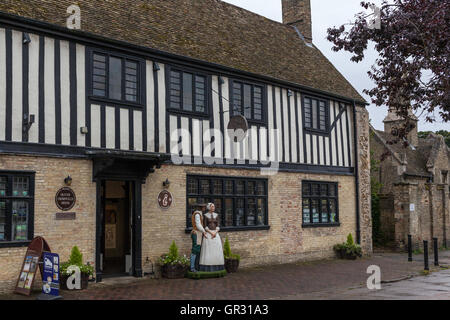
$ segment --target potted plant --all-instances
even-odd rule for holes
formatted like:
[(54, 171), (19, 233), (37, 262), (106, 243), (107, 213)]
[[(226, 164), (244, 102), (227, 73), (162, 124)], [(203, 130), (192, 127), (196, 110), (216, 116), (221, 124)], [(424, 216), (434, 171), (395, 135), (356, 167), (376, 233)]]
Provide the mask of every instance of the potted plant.
[(342, 259), (354, 260), (362, 256), (362, 251), (361, 247), (357, 244), (354, 243), (353, 238), (351, 234), (350, 233), (347, 237), (347, 242), (339, 244), (336, 244), (333, 248), (339, 258)]
[(60, 268), (60, 279), (61, 289), (68, 290), (67, 285), (67, 279), (74, 273), (68, 271), (70, 266), (75, 266), (79, 267), (81, 274), (81, 290), (87, 289), (89, 277), (94, 274), (94, 267), (88, 264), (83, 264), (83, 257), (78, 247), (74, 246), (71, 251), (71, 255), (70, 256), (69, 261), (61, 263)]
[(175, 241), (173, 241), (170, 247), (168, 254), (165, 254), (160, 257), (159, 262), (161, 265), (161, 269), (162, 277), (170, 279), (175, 279), (184, 278), (185, 275), (189, 267), (189, 261), (186, 256), (180, 256), (178, 252), (178, 248), (175, 243)]
[(231, 251), (230, 245), (228, 237), (227, 236), (224, 245), (225, 270), (229, 273), (233, 273), (237, 272), (239, 265), (240, 260), (240, 256), (237, 254), (233, 254)]

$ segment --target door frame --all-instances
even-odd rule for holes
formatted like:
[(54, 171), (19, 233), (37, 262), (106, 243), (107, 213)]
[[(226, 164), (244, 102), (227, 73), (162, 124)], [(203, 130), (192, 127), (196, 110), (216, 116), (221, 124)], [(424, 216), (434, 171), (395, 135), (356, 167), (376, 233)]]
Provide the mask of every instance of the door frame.
[(133, 209), (130, 213), (132, 221), (132, 238), (131, 242), (132, 262), (132, 271), (134, 277), (142, 277), (142, 213), (142, 181), (138, 179), (117, 178), (111, 177), (99, 177), (95, 179), (96, 187), (96, 243), (95, 262), (96, 282), (101, 282), (103, 277), (103, 273), (101, 269), (100, 261), (104, 243), (104, 207), (102, 189), (103, 184), (107, 181), (125, 181), (130, 183), (130, 186), (133, 190)]

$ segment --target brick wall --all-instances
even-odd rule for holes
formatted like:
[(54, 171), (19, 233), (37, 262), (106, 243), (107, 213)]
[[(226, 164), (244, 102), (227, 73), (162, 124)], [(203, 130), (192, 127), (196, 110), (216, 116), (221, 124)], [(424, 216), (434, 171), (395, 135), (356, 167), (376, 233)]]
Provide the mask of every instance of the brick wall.
[[(53, 252), (59, 253), (62, 261), (67, 260), (72, 246), (77, 245), (82, 253), (85, 262), (94, 262), (95, 238), (95, 210), (96, 192), (95, 185), (92, 181), (92, 162), (87, 160), (48, 158), (25, 156), (14, 156), (0, 155), (0, 170), (31, 170), (36, 172), (35, 183), (35, 219), (34, 232), (35, 236), (43, 236), (49, 244)], [(0, 291), (10, 291), (14, 288), (27, 248), (0, 248)], [(56, 207), (55, 200), (56, 193), (64, 184), (64, 178), (69, 175), (74, 179), (71, 188), (76, 192), (77, 202), (71, 212), (76, 212), (76, 220), (70, 221), (55, 220), (55, 213), (61, 211)]]
[[(351, 176), (340, 176), (281, 172), (268, 178), (269, 208), (269, 220), (270, 230), (259, 231), (221, 232), (222, 240), (228, 235), (233, 251), (241, 255), (243, 267), (254, 265), (284, 263), (330, 257), (334, 256), (332, 248), (334, 244), (345, 241), (348, 234), (356, 235), (355, 200), (355, 179)], [(84, 256), (84, 261), (95, 262), (95, 225), (96, 189), (92, 179), (92, 162), (88, 160), (2, 155), (0, 159), (0, 170), (32, 170), (36, 172), (35, 212), (35, 236), (42, 236), (48, 241), (52, 251), (60, 253), (62, 262), (68, 258), (72, 246), (78, 245)], [(149, 176), (142, 190), (142, 221), (143, 229), (142, 256), (144, 272), (150, 269), (150, 264), (146, 262), (148, 258), (155, 262), (160, 255), (167, 252), (171, 243), (174, 239), (179, 247), (181, 254), (189, 254), (191, 246), (190, 235), (185, 233), (186, 223), (186, 174), (261, 177), (258, 170), (219, 169), (215, 168), (165, 165)], [(301, 199), (301, 180), (312, 180), (338, 182), (339, 189), (339, 209), (341, 226), (328, 228), (302, 228)], [(0, 253), (0, 292), (10, 292), (13, 288), (19, 273), (25, 252), (25, 248), (1, 248)], [(55, 221), (55, 213), (59, 211), (56, 207), (54, 199), (57, 190), (65, 185), (63, 181), (70, 174), (73, 179), (72, 187), (77, 195), (77, 203), (72, 211), (78, 215), (74, 221)], [(174, 203), (170, 209), (164, 211), (157, 206), (157, 195), (162, 189), (162, 183), (167, 177), (171, 181), (170, 190), (174, 196)]]
[[(352, 233), (354, 237), (356, 228), (355, 215), (355, 200), (353, 196), (355, 192), (354, 177), (348, 176), (317, 175), (281, 172), (276, 175), (269, 177), (269, 219), (270, 231), (247, 231), (221, 232), (222, 240), (228, 235), (233, 252), (241, 255), (241, 262), (242, 266), (283, 263), (316, 258), (324, 258), (333, 256), (332, 246), (337, 243), (345, 241), (348, 234)], [(154, 262), (161, 255), (167, 252), (172, 241), (176, 241), (181, 254), (189, 255), (191, 247), (190, 235), (185, 233), (186, 223), (186, 175), (191, 174), (228, 176), (242, 176), (261, 177), (258, 170), (240, 170), (216, 169), (203, 167), (169, 166), (165, 165), (148, 178), (146, 183), (143, 187), (143, 247), (142, 256), (144, 263), (147, 257)], [(301, 198), (301, 180), (335, 181), (339, 183), (339, 191), (340, 227), (324, 228), (308, 228), (302, 229)], [(159, 208), (156, 199), (159, 192), (163, 190), (162, 183), (167, 177), (171, 182), (169, 190), (174, 195), (174, 202), (171, 208), (166, 211)]]

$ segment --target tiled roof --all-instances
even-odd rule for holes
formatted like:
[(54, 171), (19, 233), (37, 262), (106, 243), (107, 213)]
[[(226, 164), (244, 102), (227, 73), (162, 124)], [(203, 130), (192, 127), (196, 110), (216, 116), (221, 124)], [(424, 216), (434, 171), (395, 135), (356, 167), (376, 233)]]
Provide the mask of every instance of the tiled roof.
[[(407, 162), (406, 169), (406, 173), (409, 174), (425, 176), (431, 176), (430, 172), (428, 171), (427, 164), (431, 152), (433, 147), (433, 142), (427, 139), (419, 139), (419, 144), (417, 148), (405, 147), (403, 143), (388, 144), (391, 150), (399, 155), (401, 160), (405, 159)], [(376, 133), (384, 140), (383, 143), (390, 142), (394, 141), (394, 137), (390, 134), (383, 131), (376, 130)], [(406, 155), (406, 159), (404, 158)]]
[(316, 47), (310, 48), (302, 41), (292, 27), (276, 22), (219, 0), (57, 0), (1, 0), (0, 11), (13, 14), (62, 26), (66, 25), (68, 5), (77, 4), (81, 7), (81, 26), (83, 31), (109, 38), (197, 59), (277, 79), (320, 90), (359, 101), (365, 101), (360, 95)]

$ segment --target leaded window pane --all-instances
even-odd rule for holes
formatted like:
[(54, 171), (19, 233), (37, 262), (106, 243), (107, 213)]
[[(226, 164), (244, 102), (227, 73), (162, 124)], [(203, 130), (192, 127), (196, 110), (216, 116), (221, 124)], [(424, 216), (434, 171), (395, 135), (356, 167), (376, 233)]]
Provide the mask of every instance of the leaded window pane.
[(28, 236), (28, 221), (29, 207), (28, 202), (24, 201), (13, 201), (12, 208), (12, 241), (22, 241), (27, 240)]
[(248, 206), (247, 207), (247, 225), (250, 226), (256, 225), (257, 213), (257, 206), (256, 199), (252, 198), (249, 198), (247, 201)]
[(121, 100), (122, 98), (122, 59), (114, 57), (110, 57), (109, 62), (109, 98), (117, 100)]
[(210, 193), (210, 187), (209, 180), (202, 180), (204, 179), (200, 180), (200, 193), (203, 195), (209, 195)]
[(25, 177), (14, 177), (13, 180), (13, 196), (25, 196), (25, 197), (29, 195), (29, 178)]
[(326, 223), (330, 222), (328, 220), (328, 201), (326, 199), (322, 199), (321, 202), (321, 215), (322, 223)]
[(193, 75), (188, 73), (183, 73), (183, 110), (188, 111), (193, 111)]
[(241, 180), (240, 180), (236, 182), (236, 190), (237, 194), (245, 194), (245, 182)]
[(188, 194), (198, 194), (198, 181), (197, 179), (191, 178), (192, 179), (188, 179)]
[(315, 199), (312, 199), (311, 202), (311, 210), (313, 223), (318, 223), (320, 222), (319, 207), (319, 200)]
[(0, 201), (0, 241), (4, 241), (6, 236), (6, 213), (6, 201)]
[(303, 199), (303, 223), (311, 223), (310, 208), (310, 200), (308, 199)]
[(224, 210), (225, 216), (225, 226), (228, 227), (232, 227), (234, 223), (233, 220), (233, 211), (234, 213), (233, 204), (233, 199), (231, 198), (226, 198), (225, 201), (225, 212)]
[(225, 180), (225, 194), (233, 194), (234, 192), (233, 185), (233, 181), (231, 180)]
[(245, 203), (244, 199), (236, 199), (236, 226), (244, 226), (245, 224)]
[(0, 197), (2, 196), (6, 196), (7, 188), (7, 178), (5, 177), (0, 177)]
[(266, 223), (265, 219), (266, 213), (266, 200), (264, 199), (258, 199), (257, 202), (257, 225), (265, 225)]
[(218, 180), (218, 179), (213, 181), (213, 193), (219, 195), (217, 194), (222, 194), (222, 180)]
[(255, 193), (255, 182), (251, 181), (250, 180), (247, 184), (247, 194), (250, 195), (254, 195)]

